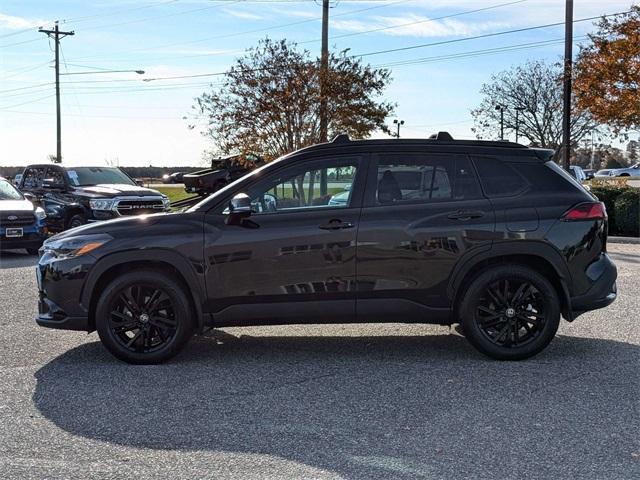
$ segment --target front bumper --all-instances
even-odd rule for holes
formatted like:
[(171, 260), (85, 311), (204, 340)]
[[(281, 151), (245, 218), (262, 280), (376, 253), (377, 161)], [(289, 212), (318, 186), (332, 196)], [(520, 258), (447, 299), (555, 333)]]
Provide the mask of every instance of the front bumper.
[(78, 317), (72, 316), (68, 316), (59, 306), (49, 299), (40, 291), (40, 298), (38, 304), (38, 315), (36, 319), (37, 324), (44, 327), (59, 329), (85, 331), (89, 331), (89, 320), (87, 316), (82, 316)]
[(7, 237), (5, 231), (5, 227), (0, 227), (0, 249), (12, 249), (39, 248), (47, 237), (44, 228), (29, 226), (27, 227), (19, 227), (23, 229), (23, 237)]
[(617, 275), (617, 269), (615, 265), (607, 254), (603, 253), (598, 260), (590, 265), (586, 273), (593, 283), (586, 293), (571, 298), (571, 305), (575, 318), (579, 315), (588, 311), (606, 307), (612, 303), (617, 297), (617, 287), (616, 283)]
[(39, 293), (37, 324), (44, 327), (60, 329), (88, 331), (92, 330), (89, 319), (88, 308), (81, 304), (81, 295), (86, 277), (95, 259), (89, 254), (76, 258), (57, 260), (49, 258), (45, 252), (36, 268), (36, 277)]

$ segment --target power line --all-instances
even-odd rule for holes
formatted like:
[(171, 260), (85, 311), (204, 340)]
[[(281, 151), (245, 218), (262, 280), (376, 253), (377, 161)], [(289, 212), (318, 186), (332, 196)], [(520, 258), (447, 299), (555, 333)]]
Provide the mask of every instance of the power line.
[(9, 109), (28, 104), (37, 102), (54, 97), (54, 93), (49, 95), (45, 96), (34, 99), (20, 103), (11, 105), (5, 106), (0, 107), (0, 110), (4, 110)]
[[(530, 0), (518, 0), (509, 2), (490, 6), (451, 14), (438, 17), (415, 21), (401, 24), (382, 27), (361, 31), (332, 36), (332, 40), (350, 37), (383, 31), (436, 21), (490, 10), (525, 2)], [(299, 44), (314, 43), (320, 41), (320, 39), (315, 39), (313, 40), (309, 40), (298, 42)]]
[[(473, 58), (486, 55), (513, 51), (540, 47), (564, 43), (564, 38), (558, 38), (556, 39), (497, 47), (454, 54), (436, 56), (420, 58), (375, 65), (375, 67), (393, 67), (418, 64), (429, 63), (445, 60), (464, 58)], [(582, 36), (575, 39), (578, 40), (589, 38), (586, 36)]]
[[(99, 25), (91, 28), (94, 30), (109, 28), (138, 23), (166, 18), (188, 14), (202, 11), (207, 10), (219, 8), (225, 5), (221, 4), (213, 5), (186, 10), (184, 11), (150, 17), (143, 18), (120, 22), (111, 24), (103, 25)], [(229, 2), (229, 4), (239, 3), (242, 0), (234, 0)]]
[[(479, 35), (461, 38), (416, 45), (376, 51), (355, 55), (352, 57), (362, 57), (390, 53), (395, 53), (400, 51), (404, 51), (421, 48), (463, 42), (473, 40), (498, 36), (509, 34), (518, 33), (540, 29), (554, 27), (564, 25), (564, 21), (558, 22), (535, 26), (521, 28), (504, 31), (488, 33)], [(606, 18), (629, 13), (628, 11), (613, 14), (589, 17), (576, 20), (573, 21), (573, 23), (583, 22), (602, 18)]]
[[(132, 52), (137, 52), (191, 44), (226, 38), (236, 37), (253, 33), (258, 33), (275, 29), (285, 28), (320, 21), (322, 17), (307, 19), (255, 29), (247, 30), (243, 31), (191, 40), (182, 41), (135, 49), (131, 49), (126, 51), (115, 52), (114, 55), (123, 54), (128, 54)], [(387, 3), (383, 5), (372, 6), (340, 13), (333, 15), (333, 17), (341, 16), (345, 16), (381, 8), (387, 8), (399, 4), (411, 2), (417, 0), (399, 0)], [(102, 54), (98, 54), (88, 56), (78, 57), (75, 59), (88, 59), (102, 56)], [(201, 56), (215, 56), (215, 54)], [(183, 56), (178, 58), (185, 58)]]

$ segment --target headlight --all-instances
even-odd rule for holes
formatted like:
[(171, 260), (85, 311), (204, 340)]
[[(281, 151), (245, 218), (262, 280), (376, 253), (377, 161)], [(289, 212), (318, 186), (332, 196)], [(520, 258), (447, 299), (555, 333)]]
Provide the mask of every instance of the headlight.
[(168, 197), (164, 196), (162, 198), (163, 205), (165, 210), (169, 208), (171, 203), (170, 199)]
[(107, 234), (95, 234), (93, 235), (83, 235), (59, 239), (53, 238), (44, 242), (42, 249), (45, 254), (49, 254), (57, 258), (62, 259), (76, 257), (86, 254), (98, 248), (114, 238)]
[(111, 199), (90, 199), (89, 202), (90, 208), (93, 210), (111, 210), (113, 205), (113, 200)]
[(36, 207), (35, 212), (34, 210), (35, 215), (38, 220), (44, 220), (46, 217), (46, 213), (44, 209), (40, 207)]

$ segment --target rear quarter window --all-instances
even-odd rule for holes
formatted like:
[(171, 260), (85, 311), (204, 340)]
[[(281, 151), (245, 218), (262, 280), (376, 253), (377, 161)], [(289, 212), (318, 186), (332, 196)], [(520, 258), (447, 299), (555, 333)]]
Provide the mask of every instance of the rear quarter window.
[(473, 156), (472, 158), (477, 170), (483, 190), (486, 196), (491, 197), (498, 197), (515, 196), (523, 192), (529, 187), (529, 183), (525, 179), (516, 169), (520, 169), (521, 164), (512, 164), (501, 160), (496, 157), (486, 156)]

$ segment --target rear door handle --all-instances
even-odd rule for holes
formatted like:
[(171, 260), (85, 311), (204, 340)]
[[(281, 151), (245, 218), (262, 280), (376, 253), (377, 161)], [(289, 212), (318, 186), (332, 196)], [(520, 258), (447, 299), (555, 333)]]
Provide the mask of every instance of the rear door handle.
[(457, 212), (449, 214), (447, 218), (455, 220), (469, 220), (475, 218), (479, 218), (485, 215), (484, 213), (479, 211), (462, 211), (462, 210)]
[(333, 230), (353, 228), (355, 225), (349, 222), (344, 222), (338, 219), (331, 219), (328, 223), (320, 225), (319, 228), (325, 230)]

